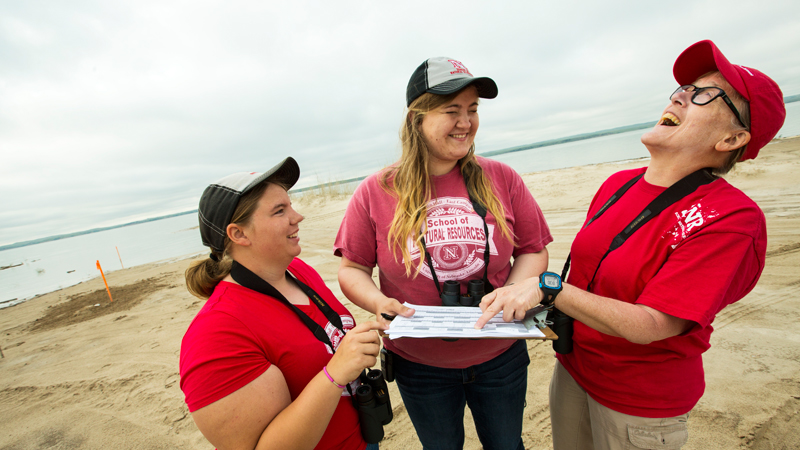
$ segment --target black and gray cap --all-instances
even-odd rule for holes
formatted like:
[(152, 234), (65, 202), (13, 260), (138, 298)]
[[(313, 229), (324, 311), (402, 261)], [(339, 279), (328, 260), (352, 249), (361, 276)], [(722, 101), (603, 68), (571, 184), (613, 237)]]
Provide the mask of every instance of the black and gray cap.
[(288, 157), (265, 173), (251, 172), (236, 173), (225, 177), (207, 187), (201, 197), (198, 212), (200, 234), (204, 245), (219, 253), (223, 253), (226, 234), (226, 229), (230, 222), (241, 197), (258, 185), (267, 181), (283, 185), (288, 189), (294, 185), (299, 178), (300, 171), (297, 163), (292, 157)]
[(479, 97), (492, 99), (496, 97), (498, 93), (497, 84), (489, 77), (474, 77), (463, 63), (452, 58), (444, 57), (434, 57), (423, 62), (413, 73), (408, 83), (406, 96), (407, 100), (407, 106), (424, 93), (431, 93), (445, 95), (457, 92), (469, 85), (473, 85), (477, 88)]

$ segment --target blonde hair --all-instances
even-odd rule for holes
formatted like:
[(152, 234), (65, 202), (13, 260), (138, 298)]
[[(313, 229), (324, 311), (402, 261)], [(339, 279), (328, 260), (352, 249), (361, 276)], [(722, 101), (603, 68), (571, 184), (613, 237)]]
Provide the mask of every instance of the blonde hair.
[[(459, 95), (461, 91), (447, 95), (424, 93), (412, 102), (400, 131), (402, 153), (399, 162), (385, 169), (379, 176), (380, 185), (388, 192), (397, 198), (397, 206), (388, 234), (388, 242), (397, 261), (396, 249), (400, 250), (406, 270), (406, 275), (416, 277), (425, 262), (424, 251), (422, 244), (427, 216), (427, 203), (433, 196), (428, 166), (429, 158), (429, 151), (423, 136), (421, 126), (425, 115), (436, 108), (449, 103)], [(458, 161), (462, 175), (466, 181), (468, 193), (494, 216), (503, 236), (513, 243), (512, 233), (505, 219), (505, 212), (502, 204), (494, 193), (492, 186), (475, 157), (474, 143), (466, 156)], [(420, 252), (419, 263), (415, 269), (412, 264), (410, 253), (406, 244), (410, 238)]]
[[(187, 288), (190, 293), (200, 298), (210, 298), (217, 284), (230, 273), (232, 261), (228, 254), (232, 243), (226, 234), (222, 255), (212, 250), (214, 258), (210, 257), (194, 262), (185, 270), (185, 277)], [(241, 197), (234, 211), (230, 223), (247, 226), (257, 208), (259, 200), (271, 182), (262, 182)], [(286, 189), (282, 184), (277, 183)]]

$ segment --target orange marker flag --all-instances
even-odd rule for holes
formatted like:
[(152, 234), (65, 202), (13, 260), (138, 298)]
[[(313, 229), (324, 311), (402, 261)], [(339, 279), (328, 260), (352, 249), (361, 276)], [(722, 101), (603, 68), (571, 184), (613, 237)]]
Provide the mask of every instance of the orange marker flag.
[(96, 265), (97, 269), (100, 270), (105, 286), (109, 296), (110, 301), (113, 302), (109, 288), (106, 280), (101, 267), (101, 266), (98, 259)]

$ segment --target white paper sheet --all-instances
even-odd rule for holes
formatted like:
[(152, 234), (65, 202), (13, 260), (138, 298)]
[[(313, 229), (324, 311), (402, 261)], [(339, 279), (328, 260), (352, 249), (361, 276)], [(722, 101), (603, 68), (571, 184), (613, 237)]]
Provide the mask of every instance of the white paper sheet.
[(392, 339), (407, 337), (416, 338), (512, 338), (520, 339), (541, 338), (545, 337), (540, 329), (533, 327), (529, 330), (525, 328), (521, 321), (504, 322), (501, 314), (496, 315), (480, 330), (475, 329), (474, 325), (482, 313), (479, 307), (461, 307), (423, 306), (406, 303), (405, 306), (416, 309), (415, 314), (409, 318), (398, 315), (391, 323), (389, 330), (384, 333)]

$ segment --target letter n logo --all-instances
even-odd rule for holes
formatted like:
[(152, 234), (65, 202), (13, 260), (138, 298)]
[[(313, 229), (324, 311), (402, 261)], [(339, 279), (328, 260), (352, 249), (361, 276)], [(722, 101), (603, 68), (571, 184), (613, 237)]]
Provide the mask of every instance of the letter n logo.
[(448, 60), (454, 67), (455, 70), (450, 72), (451, 74), (462, 73), (472, 76), (472, 75), (468, 70), (460, 61), (454, 60)]

